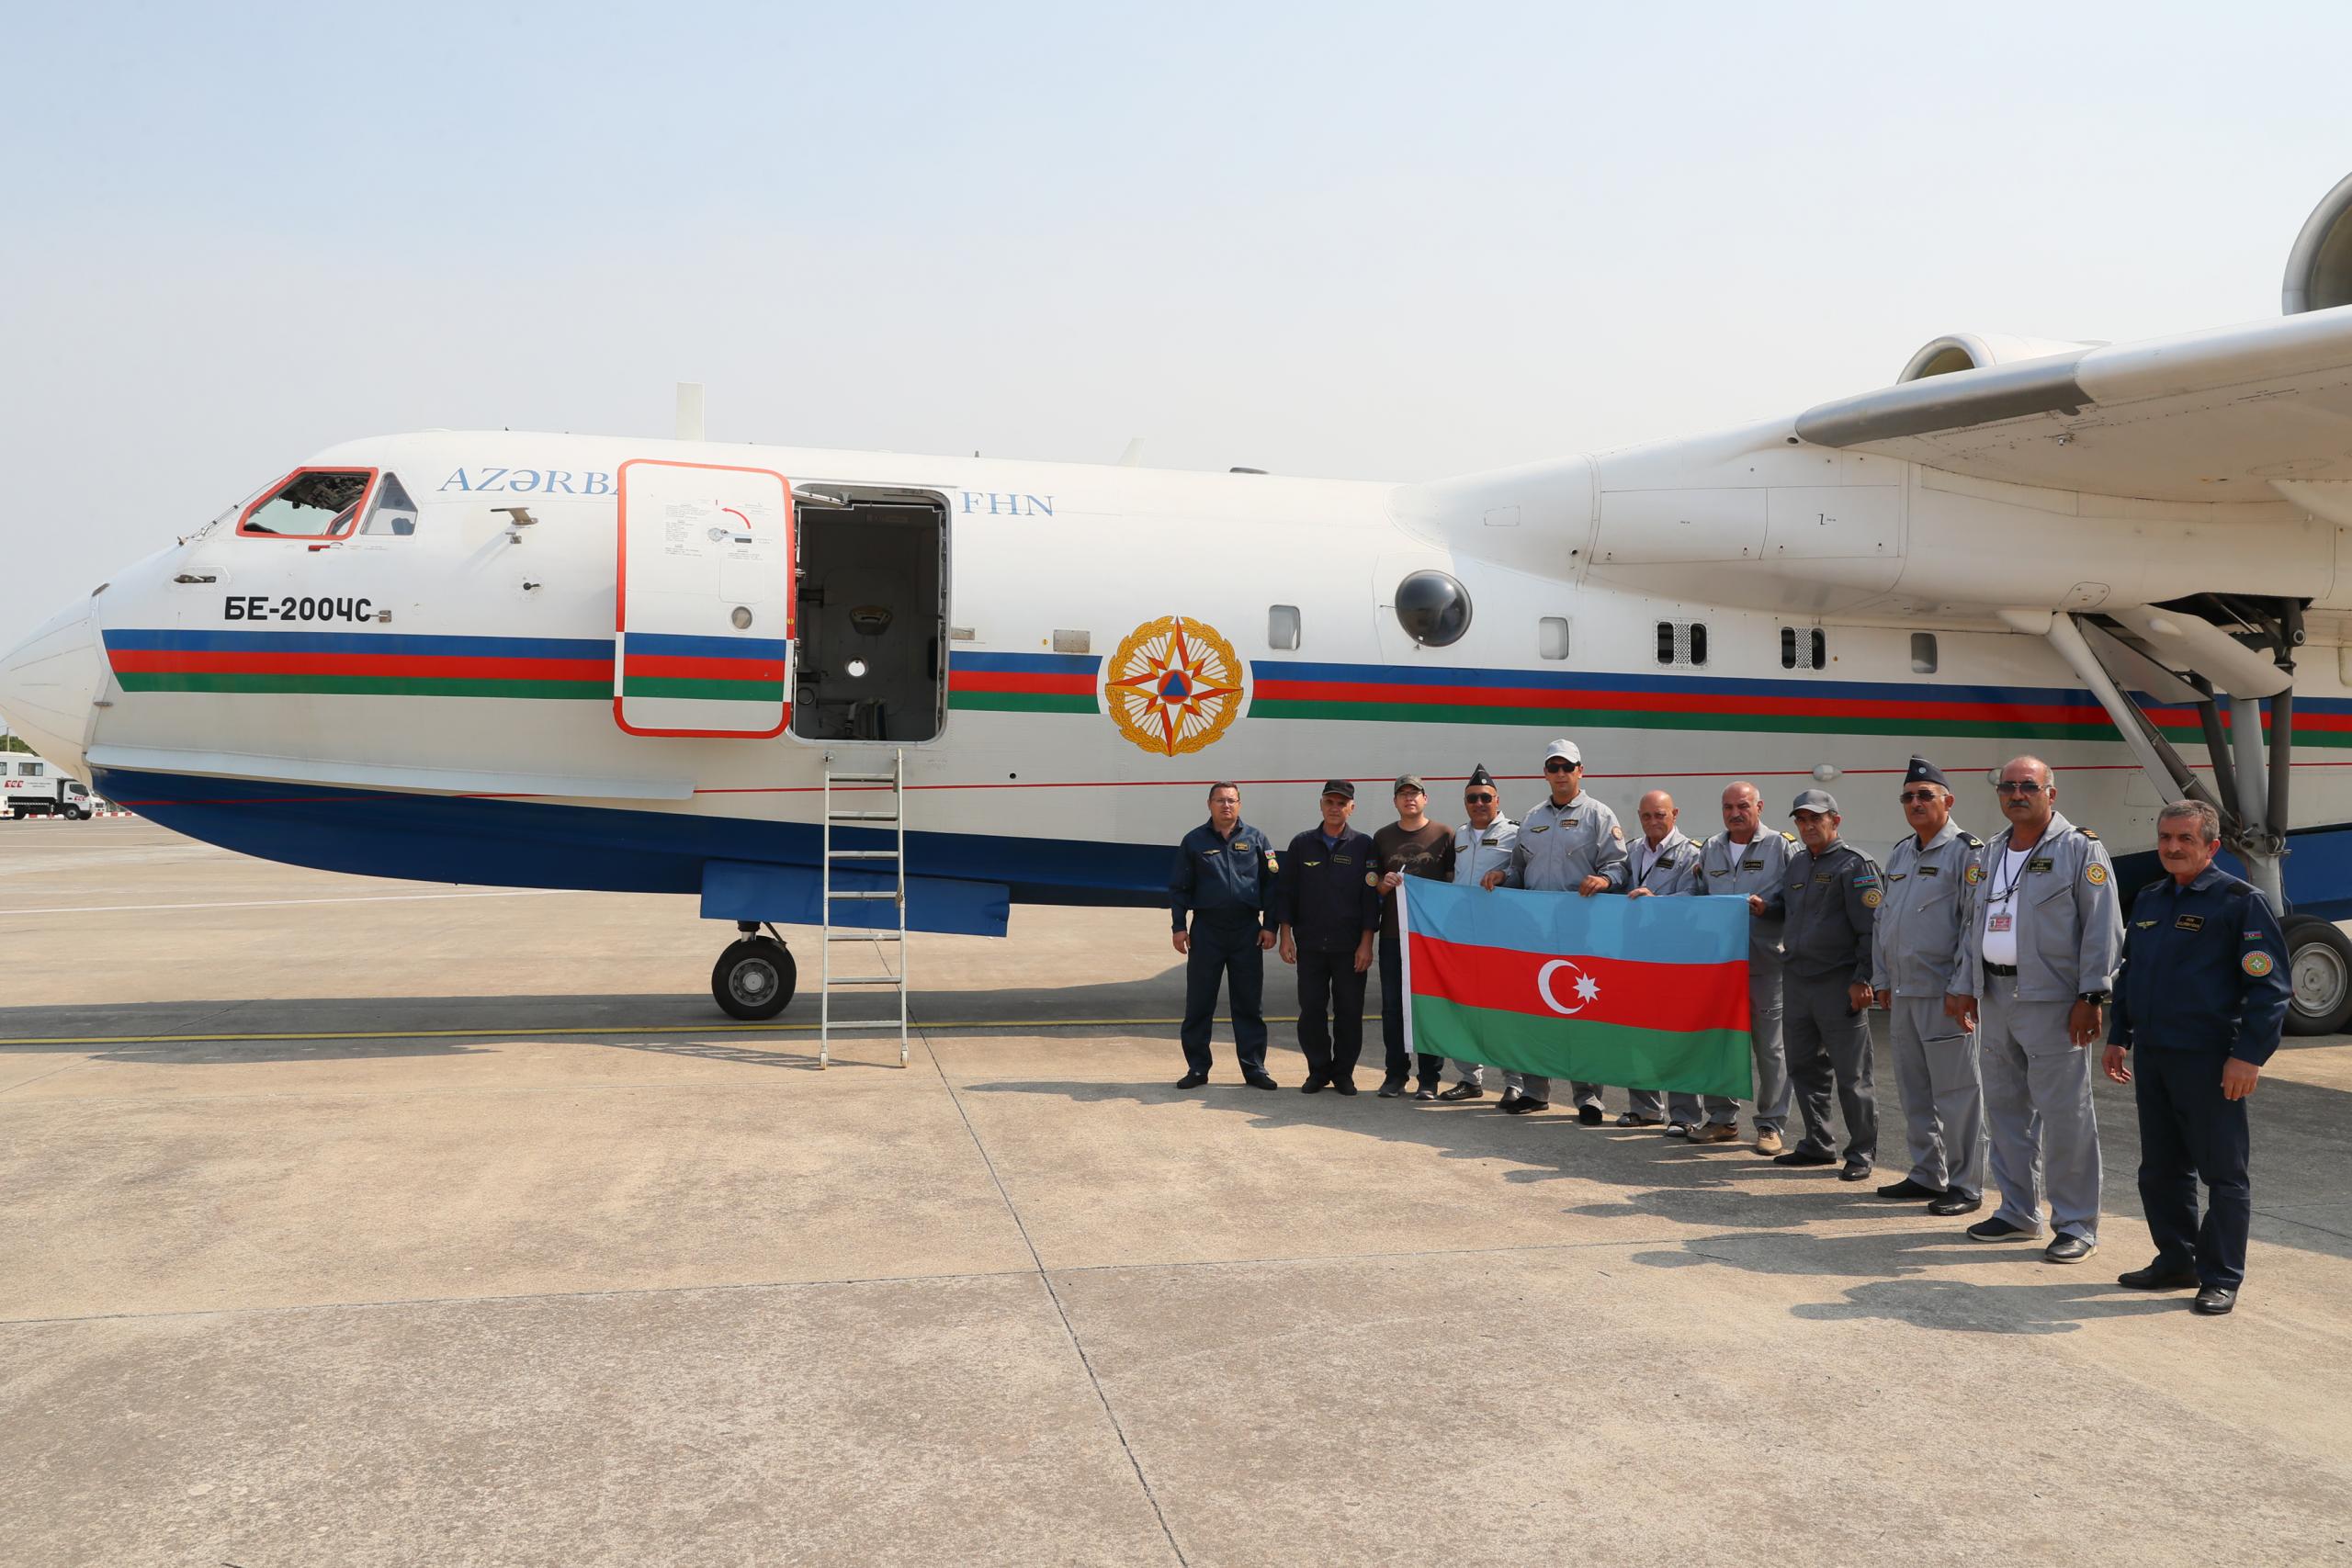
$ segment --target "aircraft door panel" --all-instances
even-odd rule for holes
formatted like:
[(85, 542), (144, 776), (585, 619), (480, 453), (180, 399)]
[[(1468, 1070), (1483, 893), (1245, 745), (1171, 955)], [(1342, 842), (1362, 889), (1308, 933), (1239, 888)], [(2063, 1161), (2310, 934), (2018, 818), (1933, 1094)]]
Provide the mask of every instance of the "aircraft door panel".
[(621, 465), (617, 474), (618, 548), (614, 703), (618, 728), (635, 736), (765, 738), (780, 734), (790, 722), (794, 521), (789, 481), (774, 470), (635, 458)]

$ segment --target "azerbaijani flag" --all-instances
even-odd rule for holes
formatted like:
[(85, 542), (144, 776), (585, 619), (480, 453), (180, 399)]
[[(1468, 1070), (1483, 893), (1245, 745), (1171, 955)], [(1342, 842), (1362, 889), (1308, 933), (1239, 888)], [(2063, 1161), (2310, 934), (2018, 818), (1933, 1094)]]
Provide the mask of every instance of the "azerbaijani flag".
[(1744, 898), (1695, 897), (1634, 898), (1458, 886), (1408, 876), (1399, 886), (1408, 1048), (1548, 1077), (1627, 1087), (1753, 1098), (1747, 966), (1749, 912)]

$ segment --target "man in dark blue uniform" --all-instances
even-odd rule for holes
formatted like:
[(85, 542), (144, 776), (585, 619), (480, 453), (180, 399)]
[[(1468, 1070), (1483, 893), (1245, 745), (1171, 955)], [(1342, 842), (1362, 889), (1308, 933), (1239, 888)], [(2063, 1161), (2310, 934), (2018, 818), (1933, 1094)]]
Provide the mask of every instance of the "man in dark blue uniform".
[(1381, 874), (1371, 838), (1347, 826), (1354, 806), (1354, 785), (1349, 780), (1331, 780), (1321, 794), (1321, 824), (1296, 836), (1282, 857), (1276, 890), (1281, 957), (1298, 968), (1300, 1043), (1308, 1066), (1302, 1092), (1313, 1094), (1329, 1086), (1345, 1096), (1358, 1092), (1352, 1076), (1363, 1047), (1363, 1004), (1381, 916)]
[(1220, 781), (1208, 790), (1209, 820), (1187, 834), (1178, 849), (1169, 882), (1175, 951), (1187, 956), (1187, 1005), (1180, 1036), (1189, 1069), (1175, 1087), (1186, 1090), (1205, 1083), (1211, 1065), (1210, 1034), (1220, 980), (1227, 985), (1238, 1059), (1248, 1085), (1269, 1091), (1279, 1087), (1265, 1070), (1267, 1030), (1262, 1012), (1262, 952), (1273, 945), (1272, 894), (1280, 863), (1264, 833), (1241, 821), (1238, 785)]
[[(2116, 978), (2105, 1072), (2113, 1081), (2134, 1084), (2143, 1147), (2137, 1181), (2157, 1255), (2147, 1267), (2120, 1275), (2119, 1283), (2138, 1290), (2198, 1289), (2193, 1310), (2211, 1316), (2229, 1314), (2244, 1277), (2250, 1219), (2249, 1132), (2245, 1101), (2278, 1042), (2290, 998), (2286, 942), (2275, 914), (2256, 888), (2211, 865), (2219, 836), (2219, 814), (2206, 802), (2183, 799), (2163, 808), (2157, 823), (2159, 858), (2169, 875), (2138, 894), (2127, 923), (2123, 964)], [(2202, 1176), (2209, 1201), (2200, 1226), (2197, 1182)]]

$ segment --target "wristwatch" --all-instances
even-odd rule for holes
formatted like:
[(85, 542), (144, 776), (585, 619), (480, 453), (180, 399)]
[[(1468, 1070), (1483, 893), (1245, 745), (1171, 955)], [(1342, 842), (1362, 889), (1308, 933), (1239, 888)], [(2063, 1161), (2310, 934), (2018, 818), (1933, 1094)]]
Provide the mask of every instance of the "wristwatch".
[(2111, 992), (2102, 991), (2078, 993), (2078, 1000), (2101, 1005), (2107, 1004), (2111, 998)]

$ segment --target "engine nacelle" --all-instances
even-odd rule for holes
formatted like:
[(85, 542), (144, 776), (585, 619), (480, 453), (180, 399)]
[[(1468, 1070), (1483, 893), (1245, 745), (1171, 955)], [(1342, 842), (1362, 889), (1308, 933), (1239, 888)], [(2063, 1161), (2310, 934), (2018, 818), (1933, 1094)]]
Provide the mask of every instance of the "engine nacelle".
[(1933, 340), (1914, 354), (1896, 379), (1900, 384), (1935, 376), (2105, 346), (2103, 343), (2050, 340), (2014, 334), (1952, 333)]
[(2282, 290), (2282, 311), (2290, 315), (2352, 304), (2352, 175), (2335, 186), (2312, 213), (2295, 241), (2288, 261)]

